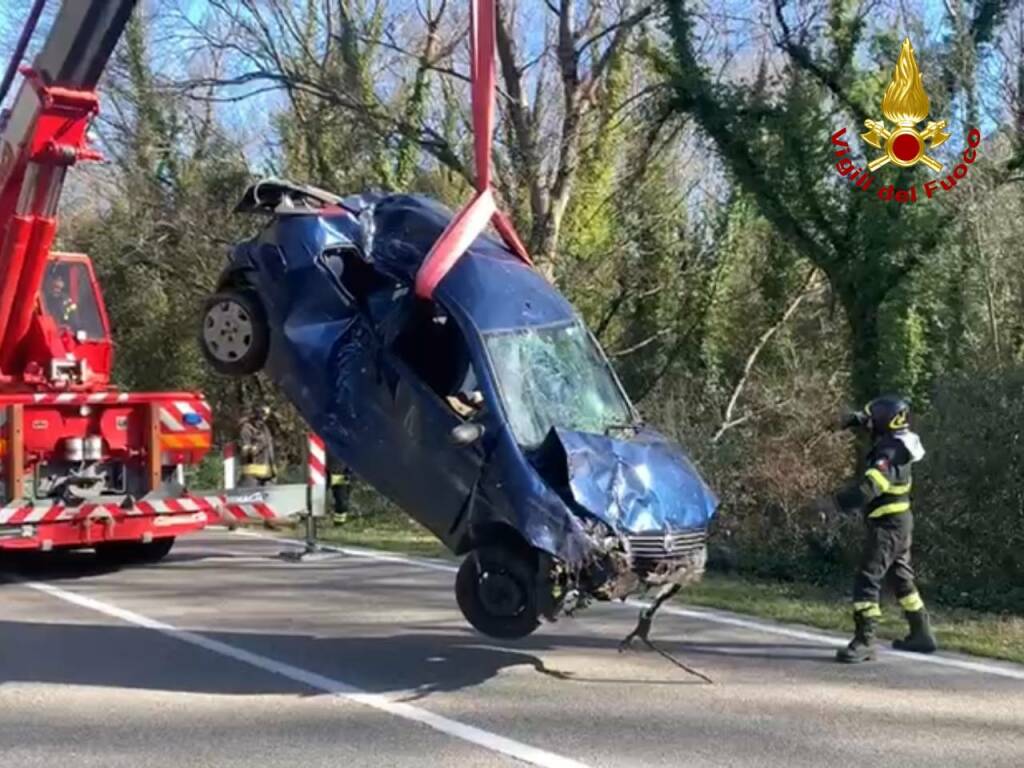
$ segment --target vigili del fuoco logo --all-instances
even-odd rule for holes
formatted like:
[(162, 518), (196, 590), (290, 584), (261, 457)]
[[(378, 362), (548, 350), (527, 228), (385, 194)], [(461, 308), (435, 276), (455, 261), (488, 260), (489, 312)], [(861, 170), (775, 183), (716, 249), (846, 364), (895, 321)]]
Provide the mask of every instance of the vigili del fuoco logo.
[(916, 127), (929, 116), (930, 104), (909, 39), (904, 39), (895, 70), (882, 100), (882, 110), (885, 120), (865, 119), (866, 132), (860, 134), (865, 143), (883, 152), (866, 164), (868, 168), (856, 167), (849, 156), (850, 146), (842, 137), (847, 133), (845, 126), (830, 137), (838, 160), (834, 169), (859, 189), (868, 192), (875, 190), (879, 200), (911, 203), (918, 202), (918, 185), (903, 190), (876, 182), (875, 172), (890, 164), (904, 168), (922, 164), (941, 177), (926, 181), (921, 185), (922, 199), (930, 199), (940, 190), (946, 192), (953, 190), (958, 181), (967, 175), (969, 167), (976, 161), (981, 135), (977, 128), (970, 128), (967, 137), (967, 148), (963, 151), (961, 161), (946, 174), (943, 165), (928, 153), (950, 139), (945, 120), (929, 120), (922, 131)]

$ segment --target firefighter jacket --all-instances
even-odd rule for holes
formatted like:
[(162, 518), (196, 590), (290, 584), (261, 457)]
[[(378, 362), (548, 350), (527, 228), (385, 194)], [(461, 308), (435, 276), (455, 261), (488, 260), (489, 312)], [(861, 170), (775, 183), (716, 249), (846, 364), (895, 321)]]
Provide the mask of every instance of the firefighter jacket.
[(880, 437), (871, 447), (866, 460), (867, 468), (863, 476), (838, 493), (835, 499), (844, 511), (863, 509), (866, 517), (875, 520), (889, 516), (909, 512), (911, 508), (912, 475), (910, 466), (924, 458), (925, 452), (918, 435), (907, 429)]
[(46, 299), (46, 308), (48, 313), (59, 323), (66, 325), (71, 323), (77, 312), (78, 308), (77, 304), (73, 299), (68, 296), (52, 296), (48, 295)]
[(344, 463), (328, 454), (328, 461), (327, 465), (328, 471), (328, 485), (333, 488), (347, 485), (350, 481), (350, 472)]
[(240, 456), (241, 460), (240, 473), (243, 477), (252, 477), (260, 479), (270, 479), (276, 475), (274, 456), (273, 438), (269, 428), (264, 421), (250, 418), (242, 421), (240, 432)]

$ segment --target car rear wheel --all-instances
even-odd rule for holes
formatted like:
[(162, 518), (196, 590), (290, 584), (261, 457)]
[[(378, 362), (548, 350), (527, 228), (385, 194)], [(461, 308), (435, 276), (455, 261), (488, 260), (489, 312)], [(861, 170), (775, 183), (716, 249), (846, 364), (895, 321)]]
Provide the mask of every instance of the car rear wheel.
[(261, 303), (253, 292), (242, 290), (227, 290), (210, 297), (204, 304), (199, 342), (204, 356), (212, 367), (221, 374), (235, 377), (253, 374), (260, 370), (265, 363), (269, 346), (269, 329)]
[(500, 547), (489, 546), (473, 550), (463, 561), (457, 574), (455, 588), (457, 602), (464, 616), (471, 625), (483, 634), (499, 639), (515, 639), (528, 636), (539, 626), (535, 568), (526, 554)]
[(95, 550), (97, 558), (105, 564), (114, 565), (153, 563), (160, 561), (170, 552), (175, 541), (175, 537), (164, 537), (148, 542), (110, 542), (96, 545)]

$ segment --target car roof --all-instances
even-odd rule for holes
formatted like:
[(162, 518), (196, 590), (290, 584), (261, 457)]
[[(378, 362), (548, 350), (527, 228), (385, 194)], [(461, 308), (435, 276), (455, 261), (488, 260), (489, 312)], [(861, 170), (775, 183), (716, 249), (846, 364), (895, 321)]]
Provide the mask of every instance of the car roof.
[[(571, 305), (537, 270), (524, 263), (497, 239), (486, 234), (477, 238), (459, 261), (437, 286), (434, 297), (451, 312), (460, 315), (483, 332), (509, 330), (574, 321), (577, 316)], [(412, 286), (421, 264), (452, 218), (453, 213), (435, 200), (422, 196), (401, 194), (382, 196), (364, 196), (365, 208), (356, 215), (362, 226), (364, 256), (380, 271)]]

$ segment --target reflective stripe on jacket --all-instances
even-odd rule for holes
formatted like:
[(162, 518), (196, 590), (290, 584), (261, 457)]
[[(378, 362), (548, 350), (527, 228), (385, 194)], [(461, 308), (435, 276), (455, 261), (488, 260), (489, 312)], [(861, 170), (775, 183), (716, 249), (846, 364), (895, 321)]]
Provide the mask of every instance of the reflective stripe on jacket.
[(872, 447), (867, 457), (867, 468), (862, 478), (837, 494), (837, 501), (844, 510), (850, 511), (862, 508), (870, 520), (910, 511), (912, 483), (911, 466), (913, 458), (902, 440), (895, 435), (886, 435), (879, 439)]

